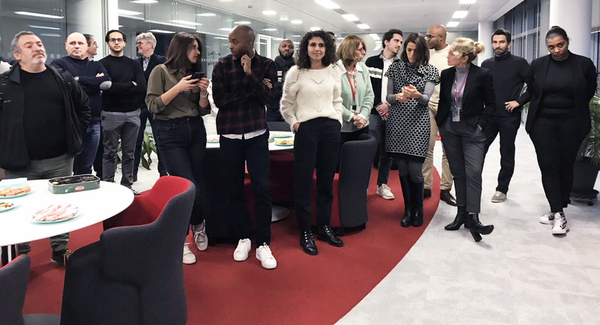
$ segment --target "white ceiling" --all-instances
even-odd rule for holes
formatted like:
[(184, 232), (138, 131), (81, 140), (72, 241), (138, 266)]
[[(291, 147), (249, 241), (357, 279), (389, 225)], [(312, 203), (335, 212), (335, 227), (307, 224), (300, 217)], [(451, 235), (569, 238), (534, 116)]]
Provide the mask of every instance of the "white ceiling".
[[(472, 5), (461, 5), (458, 0), (415, 0), (411, 1), (401, 0), (334, 0), (341, 10), (347, 13), (356, 15), (362, 23), (369, 25), (372, 32), (381, 33), (391, 28), (397, 28), (408, 31), (426, 31), (428, 27), (434, 24), (446, 24), (452, 20), (452, 15), (456, 10), (468, 8), (468, 15), (460, 20), (460, 24), (454, 28), (449, 28), (450, 31), (477, 31), (479, 21), (491, 21), (495, 20), (524, 0), (478, 0)], [(332, 9), (327, 9), (317, 4), (312, 0), (235, 0), (231, 1), (213, 0), (179, 0), (183, 2), (187, 2), (237, 14), (298, 30), (299, 32), (308, 30), (312, 27), (318, 27), (335, 32), (336, 34), (363, 33), (364, 31), (358, 28), (354, 22), (347, 21), (337, 12)], [(267, 16), (261, 13), (265, 10), (273, 10), (278, 13), (273, 16)], [(303, 23), (299, 25), (293, 25), (289, 22), (294, 19), (300, 19)]]

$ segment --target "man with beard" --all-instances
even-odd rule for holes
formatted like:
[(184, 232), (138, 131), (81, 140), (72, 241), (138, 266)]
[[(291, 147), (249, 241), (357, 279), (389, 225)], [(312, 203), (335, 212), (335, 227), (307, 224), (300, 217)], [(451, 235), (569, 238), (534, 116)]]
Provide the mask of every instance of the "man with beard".
[(67, 56), (53, 61), (51, 65), (60, 69), (67, 70), (79, 83), (82, 89), (89, 96), (92, 118), (88, 127), (83, 150), (74, 160), (73, 171), (75, 175), (84, 174), (91, 174), (91, 168), (95, 158), (100, 139), (100, 122), (101, 102), (100, 91), (110, 88), (110, 79), (104, 67), (99, 62), (91, 61), (87, 58), (87, 52), (88, 48), (86, 39), (83, 34), (75, 32), (69, 35), (66, 41), (65, 46), (67, 52)]
[(250, 234), (252, 230), (251, 223), (245, 212), (244, 191), (244, 183), (246, 162), (251, 181), (254, 198), (254, 209), (256, 256), (264, 269), (273, 269), (278, 265), (269, 247), (271, 236), (271, 221), (272, 207), (269, 180), (270, 168), (268, 142), (269, 134), (266, 121), (264, 106), (273, 100), (275, 92), (272, 86), (277, 80), (275, 65), (273, 61), (257, 54), (253, 47), (255, 38), (254, 31), (249, 26), (239, 25), (232, 30), (229, 36), (231, 54), (221, 59), (214, 67), (212, 79), (214, 104), (220, 108), (217, 117), (217, 130), (220, 135), (220, 151), (225, 181), (228, 185), (229, 197), (228, 215), (231, 219), (238, 242), (233, 255), (235, 261), (245, 261), (251, 248)]
[[(429, 101), (429, 109), (431, 124), (431, 132), (428, 152), (423, 167), (423, 174), (425, 182), (424, 187), (424, 198), (431, 198), (431, 190), (433, 179), (433, 156), (434, 148), (438, 135), (439, 128), (435, 120), (438, 108), (440, 87), (438, 83)], [(449, 66), (447, 62), (449, 47), (446, 42), (447, 32), (445, 27), (441, 25), (433, 25), (427, 30), (426, 38), (430, 51), (430, 58), (429, 63), (436, 67), (440, 73)], [(453, 182), (453, 178), (444, 149), (442, 147), (442, 171), (440, 189), (440, 199), (452, 206), (456, 206), (456, 200), (450, 192)]]
[(510, 181), (514, 172), (515, 146), (515, 140), (521, 121), (520, 107), (526, 102), (525, 97), (519, 98), (524, 84), (529, 65), (525, 59), (511, 54), (509, 50), (511, 43), (511, 33), (504, 29), (497, 29), (492, 36), (492, 44), (495, 56), (484, 61), (481, 66), (490, 70), (493, 77), (493, 84), (496, 97), (496, 110), (488, 118), (485, 130), (486, 139), (485, 148), (486, 154), (499, 132), (500, 138), (501, 167), (498, 177), (498, 183), (496, 191), (491, 200), (495, 204), (506, 200)]
[[(43, 43), (32, 31), (21, 31), (15, 35), (11, 43), (12, 54), (18, 62), (10, 71), (0, 75), (0, 168), (4, 169), (7, 178), (46, 179), (72, 175), (73, 157), (81, 151), (85, 134), (90, 120), (90, 109), (87, 95), (83, 92), (75, 79), (67, 72), (60, 72), (56, 69), (45, 64), (47, 56)], [(50, 238), (52, 253), (51, 261), (63, 267), (71, 253), (67, 248), (69, 234), (61, 234)], [(24, 243), (17, 246), (19, 254), (28, 253), (31, 249), (29, 243)]]
[(277, 81), (274, 85), (275, 93), (275, 97), (267, 106), (267, 113), (266, 117), (267, 121), (284, 121), (283, 117), (281, 116), (279, 104), (283, 90), (283, 86), (287, 72), (291, 67), (295, 65), (295, 61), (293, 57), (294, 53), (294, 43), (290, 40), (283, 40), (279, 46), (279, 51), (280, 55), (276, 57), (274, 61), (277, 69)]
[(388, 201), (396, 198), (387, 184), (390, 170), (392, 163), (392, 159), (385, 150), (385, 131), (386, 127), (385, 120), (388, 111), (390, 107), (386, 100), (388, 78), (385, 74), (401, 49), (403, 41), (403, 34), (401, 30), (395, 29), (391, 29), (383, 35), (382, 45), (384, 49), (380, 54), (368, 58), (365, 63), (369, 69), (370, 77), (375, 97), (373, 106), (369, 120), (370, 125), (369, 129), (369, 133), (374, 136), (379, 144), (379, 161), (378, 163), (377, 194)]
[(105, 39), (110, 49), (110, 54), (100, 61), (112, 79), (112, 86), (102, 93), (102, 106), (101, 121), (104, 151), (102, 169), (102, 177), (104, 181), (114, 182), (116, 152), (120, 137), (122, 152), (122, 172), (121, 185), (129, 187), (135, 194), (139, 194), (132, 189), (134, 165), (134, 155), (137, 136), (140, 125), (140, 110), (137, 104), (138, 97), (146, 93), (146, 83), (141, 66), (136, 61), (125, 56), (123, 52), (126, 45), (126, 35), (118, 30), (112, 30), (106, 33)]

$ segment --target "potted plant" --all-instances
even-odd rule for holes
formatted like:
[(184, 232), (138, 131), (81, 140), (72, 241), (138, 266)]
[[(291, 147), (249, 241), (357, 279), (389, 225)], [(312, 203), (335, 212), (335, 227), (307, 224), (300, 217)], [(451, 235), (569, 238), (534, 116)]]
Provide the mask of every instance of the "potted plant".
[(593, 205), (593, 199), (597, 197), (598, 191), (594, 187), (600, 167), (600, 96), (594, 96), (590, 102), (591, 129), (589, 135), (584, 139), (577, 156), (577, 160), (574, 165), (574, 176), (571, 194), (572, 198), (586, 200), (588, 205)]

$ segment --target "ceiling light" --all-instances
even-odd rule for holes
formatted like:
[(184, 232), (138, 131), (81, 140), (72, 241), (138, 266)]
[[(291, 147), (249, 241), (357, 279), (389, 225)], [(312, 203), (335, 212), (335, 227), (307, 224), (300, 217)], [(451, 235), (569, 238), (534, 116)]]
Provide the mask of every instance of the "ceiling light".
[(291, 20), (291, 23), (297, 25), (302, 24), (302, 20), (297, 20), (297, 19), (295, 20)]
[(314, 26), (316, 27), (311, 27), (310, 30), (313, 31), (321, 30), (321, 27), (318, 27)]
[(172, 22), (176, 24), (189, 25), (198, 25), (196, 26), (202, 25), (201, 23), (191, 22), (192, 21), (178, 20), (169, 20)]
[(455, 11), (452, 17), (454, 19), (461, 19), (466, 17), (468, 13), (468, 11), (460, 10), (459, 11)]
[(118, 9), (118, 12), (119, 16), (125, 15), (123, 16), (130, 16), (140, 15), (144, 14), (141, 12), (126, 10), (122, 9)]
[(60, 28), (56, 27), (44, 26), (32, 25), (28, 25), (28, 27), (32, 28), (41, 29), (56, 30), (60, 30)]
[(448, 23), (446, 27), (453, 28), (451, 27), (455, 27), (459, 25), (459, 22), (457, 21), (452, 21), (448, 22)]
[(357, 27), (364, 30), (369, 29), (370, 29), (370, 26), (366, 24), (357, 24)]
[(296, 35), (292, 35), (291, 37), (302, 37), (302, 35), (294, 34)]
[(249, 21), (237, 21), (233, 23), (236, 24), (245, 25), (249, 25), (252, 23)]
[(52, 33), (43, 33), (38, 36), (53, 37), (61, 37), (61, 35), (60, 34)]
[(197, 14), (197, 16), (204, 17), (213, 17), (218, 16), (214, 13), (199, 13), (201, 14)]
[(280, 17), (280, 21), (288, 21), (289, 19), (289, 17), (287, 15), (283, 15)]
[(343, 14), (342, 17), (348, 21), (358, 21), (359, 19), (358, 17), (352, 14)]
[(462, 4), (472, 4), (476, 2), (476, 0), (460, 0), (459, 3)]
[(369, 36), (370, 36), (375, 40), (377, 40), (375, 41), (381, 40), (379, 36), (377, 35), (379, 34), (369, 34)]
[(271, 32), (273, 32), (278, 30), (275, 28), (265, 28), (261, 30)]
[(226, 28), (221, 28), (218, 30), (223, 31), (231, 32), (233, 29), (233, 28), (224, 27)]
[(281, 38), (274, 37), (273, 40), (278, 41), (282, 41), (285, 39)]
[(338, 9), (341, 7), (332, 1), (326, 0), (314, 0), (315, 2), (316, 3), (328, 9)]
[(336, 39), (341, 40), (345, 39), (343, 38), (345, 37), (339, 37)]
[(158, 3), (158, 1), (156, 0), (135, 0), (130, 2), (133, 2), (131, 3), (142, 4), (151, 4)]
[(148, 31), (156, 33), (170, 34), (174, 34), (176, 32), (172, 31), (157, 29), (152, 29)]
[(277, 13), (276, 11), (272, 10), (266, 10), (262, 12), (265, 15), (276, 15)]
[(55, 19), (63, 19), (64, 17), (65, 16), (60, 16), (45, 14), (31, 12), (23, 11), (18, 11), (14, 14), (29, 16), (44, 18)]
[(214, 37), (215, 39), (224, 40), (228, 40), (228, 38), (222, 37)]

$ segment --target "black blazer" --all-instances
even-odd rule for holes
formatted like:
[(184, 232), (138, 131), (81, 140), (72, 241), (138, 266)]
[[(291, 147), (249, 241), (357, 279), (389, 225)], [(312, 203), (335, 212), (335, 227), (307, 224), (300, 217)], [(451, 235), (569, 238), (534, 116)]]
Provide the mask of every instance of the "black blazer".
[[(596, 69), (593, 63), (589, 58), (569, 52), (570, 56), (568, 60), (571, 66), (571, 71), (573, 71), (573, 79), (575, 92), (574, 97), (576, 114), (580, 130), (585, 134), (589, 133), (591, 127), (591, 123), (589, 109), (589, 103), (593, 96), (597, 86)], [(543, 95), (543, 89), (549, 65), (551, 59), (550, 54), (532, 61), (526, 77), (527, 89), (526, 93), (528, 97), (524, 104), (531, 100), (525, 127), (527, 132), (530, 132), (533, 124), (537, 116), (538, 109)]]
[[(479, 67), (471, 63), (463, 95), (463, 105), (461, 113), (461, 118), (465, 120), (468, 126), (474, 130), (478, 125), (485, 129), (486, 119), (487, 116), (491, 116), (495, 108), (495, 95), (491, 73), (487, 69)], [(442, 126), (446, 119), (451, 116), (452, 91), (455, 77), (456, 68), (452, 67), (441, 71), (440, 101), (436, 118), (437, 126)]]
[[(143, 71), (144, 76), (144, 77), (147, 83), (148, 80), (151, 72), (157, 65), (162, 64), (166, 62), (166, 57), (158, 55), (153, 53), (150, 58), (146, 71)], [(142, 108), (146, 108), (147, 107), (145, 101), (146, 94), (142, 95), (144, 96), (138, 96), (140, 97), (138, 101), (138, 106)], [(143, 70), (143, 58), (142, 56), (138, 56), (135, 60), (139, 63)]]

